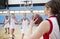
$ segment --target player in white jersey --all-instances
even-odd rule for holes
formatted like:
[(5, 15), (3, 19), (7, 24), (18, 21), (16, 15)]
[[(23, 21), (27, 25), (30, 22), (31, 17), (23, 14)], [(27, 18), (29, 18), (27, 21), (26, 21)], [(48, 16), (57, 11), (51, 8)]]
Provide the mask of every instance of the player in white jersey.
[(22, 23), (22, 28), (21, 26), (22, 30), (21, 28), (22, 35), (22, 39), (26, 36), (28, 35), (28, 28), (29, 26), (28, 25), (29, 21), (26, 17), (26, 13), (23, 13), (23, 19), (21, 19)]
[[(28, 38), (26, 39), (37, 39), (41, 38), (42, 35), (43, 37), (43, 39), (60, 39), (59, 37), (59, 33), (60, 21), (60, 2), (59, 2), (56, 0), (57, 1), (51, 0), (45, 4), (45, 15), (49, 18), (46, 20), (42, 21), (39, 25), (38, 30), (37, 28), (36, 33), (35, 31), (32, 35), (28, 36)], [(33, 26), (35, 22), (36, 21), (32, 20), (31, 19), (30, 26)]]
[(12, 16), (10, 20), (10, 26), (12, 37), (14, 36), (15, 26), (15, 22), (19, 22), (18, 21), (13, 13), (12, 12)]
[(4, 25), (3, 25), (5, 29), (5, 33), (7, 33), (7, 30), (9, 35), (9, 20), (8, 16), (5, 16)]

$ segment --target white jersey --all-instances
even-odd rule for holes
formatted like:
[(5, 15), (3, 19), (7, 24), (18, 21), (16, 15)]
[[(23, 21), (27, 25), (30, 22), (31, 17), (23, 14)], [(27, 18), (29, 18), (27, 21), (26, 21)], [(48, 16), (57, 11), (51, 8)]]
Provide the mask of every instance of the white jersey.
[(15, 19), (11, 18), (10, 23), (10, 28), (15, 28)]
[(53, 24), (53, 28), (51, 34), (49, 35), (49, 39), (59, 39), (59, 27), (56, 17), (52, 17), (47, 19), (51, 20), (52, 24)]
[(22, 33), (25, 33), (25, 35), (27, 31), (28, 33), (28, 20), (23, 20), (22, 25)]
[(4, 28), (9, 28), (9, 19), (5, 19), (5, 23), (3, 24), (5, 24)]
[(28, 25), (28, 21), (27, 20), (23, 20), (22, 25), (23, 26), (27, 26)]

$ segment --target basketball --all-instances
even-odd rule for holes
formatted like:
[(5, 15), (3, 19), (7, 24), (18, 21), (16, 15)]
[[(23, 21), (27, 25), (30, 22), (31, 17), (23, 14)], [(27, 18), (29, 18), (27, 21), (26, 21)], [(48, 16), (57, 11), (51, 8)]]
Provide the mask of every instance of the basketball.
[[(34, 14), (33, 16), (32, 14), (32, 20), (33, 18), (35, 22), (36, 19), (38, 20), (34, 23), (39, 25), (43, 20), (43, 18), (38, 14)], [(37, 19), (37, 18), (38, 18), (39, 19)]]

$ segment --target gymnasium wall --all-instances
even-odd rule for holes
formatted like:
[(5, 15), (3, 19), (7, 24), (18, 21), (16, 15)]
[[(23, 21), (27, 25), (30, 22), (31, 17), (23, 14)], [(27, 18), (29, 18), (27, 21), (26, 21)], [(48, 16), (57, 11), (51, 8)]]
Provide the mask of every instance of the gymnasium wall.
[[(11, 4), (20, 4), (22, 1), (26, 1), (24, 0), (8, 0), (8, 3)], [(50, 0), (28, 0), (33, 2), (31, 3), (45, 3), (49, 1)], [(14, 1), (14, 2), (13, 3), (13, 1)]]
[[(0, 9), (0, 24), (2, 24), (5, 18), (5, 15), (8, 15), (12, 13), (15, 13), (14, 11), (19, 11), (27, 10), (31, 10), (31, 8), (28, 7), (27, 9), (23, 9), (25, 8), (21, 6), (21, 7), (16, 5), (16, 4), (20, 4), (22, 2), (20, 1), (25, 1), (23, 0), (8, 0), (8, 4), (13, 6), (9, 6), (7, 10), (7, 8), (5, 9)], [(45, 6), (33, 6), (32, 9), (34, 10), (39, 10), (37, 11), (41, 10), (44, 10)], [(49, 1), (50, 0), (41, 0), (43, 1), (39, 0), (32, 0), (33, 3), (45, 3)], [(22, 19), (22, 17), (20, 13), (21, 12), (17, 12), (19, 13), (16, 13), (16, 18), (18, 19)], [(29, 20), (31, 18), (31, 14), (28, 14), (27, 17)], [(43, 19), (46, 19), (47, 17), (45, 15), (41, 15)], [(10, 11), (6, 13), (7, 12), (4, 10)], [(9, 12), (12, 11), (11, 13)], [(40, 14), (39, 11), (38, 13)], [(14, 5), (15, 3), (15, 7)], [(2, 11), (2, 12), (1, 13), (1, 11)], [(20, 15), (17, 15), (18, 14)], [(10, 17), (9, 16), (9, 18), (10, 18)]]
[[(3, 22), (5, 18), (5, 16), (0, 16), (0, 24), (3, 24)], [(20, 20), (24, 17), (21, 15), (16, 15), (16, 18)], [(31, 14), (28, 14), (27, 17), (30, 21), (31, 18)], [(43, 15), (41, 15), (44, 20), (48, 17), (44, 15)], [(9, 18), (11, 18), (10, 15)]]

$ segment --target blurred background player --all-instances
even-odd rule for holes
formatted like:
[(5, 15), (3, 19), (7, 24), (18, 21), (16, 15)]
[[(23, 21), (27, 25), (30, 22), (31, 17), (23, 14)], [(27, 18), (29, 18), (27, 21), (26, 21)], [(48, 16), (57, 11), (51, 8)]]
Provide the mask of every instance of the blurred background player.
[(16, 26), (15, 23), (18, 22), (18, 21), (15, 16), (16, 15), (12, 13), (12, 16), (10, 20), (10, 24), (11, 32), (12, 36), (10, 37), (14, 37), (15, 35), (14, 36), (15, 26)]
[(29, 25), (28, 27), (29, 20), (26, 16), (26, 13), (23, 13), (23, 18), (21, 19), (22, 23), (22, 28), (21, 26), (22, 30), (21, 31), (22, 35), (22, 39), (24, 39), (25, 35), (26, 37), (28, 33), (28, 29)]
[(5, 16), (4, 23), (4, 25), (3, 25), (5, 29), (5, 33), (9, 33), (7, 34), (11, 33), (8, 31), (10, 31), (9, 26), (9, 20), (8, 16)]

